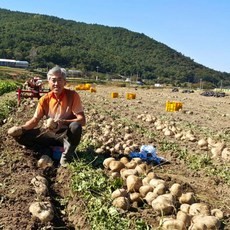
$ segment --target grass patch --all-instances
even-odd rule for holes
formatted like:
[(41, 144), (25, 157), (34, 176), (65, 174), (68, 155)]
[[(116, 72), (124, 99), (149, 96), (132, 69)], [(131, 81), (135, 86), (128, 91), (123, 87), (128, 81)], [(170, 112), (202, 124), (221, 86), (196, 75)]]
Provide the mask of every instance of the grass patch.
[[(86, 214), (88, 218), (91, 225), (91, 229), (98, 229), (103, 230), (112, 229), (116, 230), (133, 229), (149, 229), (148, 225), (143, 221), (139, 218), (133, 218), (131, 219), (127, 217), (126, 212), (120, 212), (114, 207), (112, 205), (111, 193), (116, 189), (122, 187), (123, 183), (121, 178), (112, 179), (107, 176), (102, 168), (101, 168), (104, 157), (102, 156), (95, 156), (92, 152), (82, 151), (78, 153), (79, 159), (70, 165), (73, 174), (72, 179), (71, 186), (72, 190), (76, 193), (83, 199), (87, 205), (87, 210)], [(82, 145), (78, 148), (82, 149)]]

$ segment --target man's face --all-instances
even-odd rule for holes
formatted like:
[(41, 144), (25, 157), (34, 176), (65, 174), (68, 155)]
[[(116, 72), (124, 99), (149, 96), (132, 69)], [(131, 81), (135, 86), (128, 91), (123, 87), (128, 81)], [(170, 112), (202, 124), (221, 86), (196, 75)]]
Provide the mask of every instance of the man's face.
[(55, 73), (54, 75), (49, 78), (49, 86), (50, 90), (54, 92), (55, 94), (60, 95), (63, 90), (66, 83), (66, 80), (62, 77), (60, 73)]

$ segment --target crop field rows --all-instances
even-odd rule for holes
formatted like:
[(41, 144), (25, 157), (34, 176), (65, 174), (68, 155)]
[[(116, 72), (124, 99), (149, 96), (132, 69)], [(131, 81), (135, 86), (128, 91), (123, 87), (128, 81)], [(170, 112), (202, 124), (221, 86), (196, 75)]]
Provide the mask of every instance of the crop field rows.
[[(167, 89), (151, 89), (99, 86), (96, 86), (96, 92), (78, 91), (81, 96), (87, 118), (87, 124), (84, 128), (82, 140), (77, 150), (78, 159), (68, 169), (54, 168), (44, 170), (37, 167), (38, 155), (20, 147), (11, 139), (5, 135), (6, 129), (14, 124), (20, 124), (33, 114), (35, 102), (25, 100), (16, 112), (11, 112), (1, 130), (1, 140), (3, 144), (1, 148), (1, 168), (4, 172), (1, 177), (2, 215), (2, 226), (6, 227), (12, 225), (33, 229), (45, 227), (53, 228), (63, 226), (67, 229), (161, 229), (162, 220), (166, 217), (176, 219), (182, 204), (202, 203), (208, 206), (210, 214), (218, 216), (217, 210), (224, 215), (216, 225), (220, 229), (228, 229), (230, 212), (229, 187), (229, 157), (228, 153), (230, 144), (229, 109), (229, 97), (221, 98), (208, 98), (201, 96), (198, 91), (193, 94), (174, 93)], [(152, 181), (145, 184), (151, 191), (157, 187), (154, 183), (158, 180), (164, 181), (161, 190), (157, 190), (158, 196), (172, 193), (172, 184), (180, 184), (182, 194), (191, 196), (187, 202), (177, 198), (173, 210), (169, 208), (159, 214), (156, 204), (152, 205), (152, 200), (144, 195), (140, 197), (136, 194), (140, 187), (136, 188), (131, 186), (127, 180), (127, 176), (124, 169), (135, 169), (129, 166), (132, 161), (128, 156), (130, 152), (138, 149), (143, 145), (152, 145), (156, 147), (157, 155), (168, 161), (160, 165), (149, 163), (139, 162), (138, 173), (130, 176), (138, 176), (142, 181), (142, 187), (144, 178), (151, 177)], [(29, 212), (29, 207), (32, 201), (42, 199), (51, 201), (55, 207), (55, 219), (47, 223), (42, 223), (32, 218)], [(38, 174), (47, 178), (50, 185), (49, 197), (37, 198), (30, 183), (31, 179)], [(179, 101), (183, 103), (183, 110), (176, 112), (165, 112), (165, 101)], [(121, 207), (117, 203), (114, 193), (119, 189), (130, 195), (128, 200), (126, 194), (119, 199), (126, 205)], [(137, 94), (135, 99), (127, 100), (125, 96), (127, 92)], [(8, 208), (13, 213), (12, 217), (3, 216)], [(110, 97), (112, 92), (118, 92), (119, 98)], [(149, 183), (152, 184), (152, 188), (148, 187)], [(224, 148), (227, 153), (222, 154)], [(26, 178), (19, 178), (22, 174)], [(120, 165), (117, 169), (114, 165)], [(111, 160), (110, 164), (105, 162)], [(185, 228), (189, 228), (189, 223)]]

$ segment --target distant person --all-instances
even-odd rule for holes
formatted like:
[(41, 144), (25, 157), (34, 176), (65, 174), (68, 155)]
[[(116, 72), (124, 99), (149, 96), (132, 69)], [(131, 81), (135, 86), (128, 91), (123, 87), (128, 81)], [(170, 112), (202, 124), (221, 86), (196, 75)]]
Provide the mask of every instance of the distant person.
[[(38, 151), (43, 149), (51, 148), (53, 146), (63, 146), (64, 150), (61, 156), (60, 165), (65, 166), (73, 160), (76, 148), (80, 142), (82, 131), (82, 126), (85, 126), (86, 121), (80, 97), (76, 91), (64, 88), (66, 84), (66, 70), (57, 66), (48, 71), (47, 75), (50, 91), (39, 99), (37, 107), (33, 117), (23, 125), (13, 127), (8, 130), (8, 134), (14, 137), (20, 144)], [(39, 122), (44, 116), (47, 118), (52, 118), (57, 126), (53, 130), (40, 128), (35, 128), (38, 126)]]

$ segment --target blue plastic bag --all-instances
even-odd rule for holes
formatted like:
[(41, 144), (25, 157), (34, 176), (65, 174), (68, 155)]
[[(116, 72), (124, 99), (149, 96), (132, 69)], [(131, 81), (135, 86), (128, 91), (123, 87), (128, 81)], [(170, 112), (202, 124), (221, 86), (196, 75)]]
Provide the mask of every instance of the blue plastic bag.
[(156, 149), (156, 148), (151, 145), (142, 145), (140, 149), (140, 152), (132, 152), (128, 155), (132, 158), (137, 158), (137, 157), (142, 159), (143, 161), (154, 162), (158, 164), (160, 164), (162, 162), (163, 158), (157, 156)]

